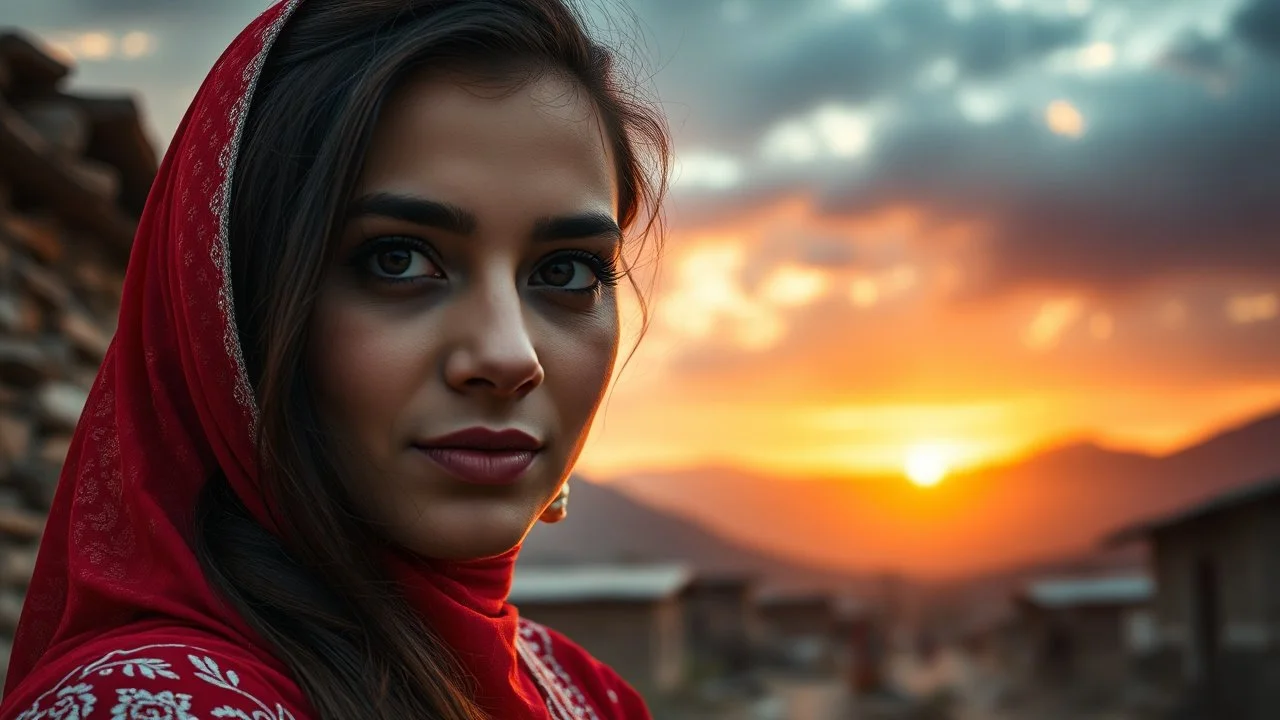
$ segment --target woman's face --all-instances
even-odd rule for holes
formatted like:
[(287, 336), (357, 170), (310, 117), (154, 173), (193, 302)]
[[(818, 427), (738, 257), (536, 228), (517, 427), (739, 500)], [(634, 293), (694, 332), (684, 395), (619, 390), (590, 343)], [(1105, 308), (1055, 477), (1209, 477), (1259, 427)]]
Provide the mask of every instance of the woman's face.
[(319, 411), (359, 509), (399, 545), (428, 557), (455, 559), (490, 557), (516, 547), (554, 497), (577, 457), (608, 382), (617, 351), (619, 329), (614, 286), (621, 272), (614, 159), (590, 97), (568, 80), (552, 72), (513, 89), (482, 88), (456, 75), (421, 75), (401, 86), (381, 113), (335, 259), (327, 269), (312, 316), (307, 361)]

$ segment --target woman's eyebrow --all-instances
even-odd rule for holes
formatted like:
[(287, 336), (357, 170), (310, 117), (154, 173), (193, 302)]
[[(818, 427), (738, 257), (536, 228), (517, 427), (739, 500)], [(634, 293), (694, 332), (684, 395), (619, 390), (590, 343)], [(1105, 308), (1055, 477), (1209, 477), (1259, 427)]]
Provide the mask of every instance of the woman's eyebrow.
[(622, 241), (623, 233), (616, 221), (610, 214), (603, 212), (587, 212), (581, 214), (541, 218), (535, 225), (533, 238), (538, 241), (551, 241), (596, 238), (611, 238), (620, 243)]
[[(416, 196), (379, 192), (363, 196), (352, 203), (348, 215), (352, 217), (367, 215), (379, 216), (434, 228), (460, 235), (471, 235), (480, 224), (474, 214), (453, 204)], [(538, 241), (554, 241), (593, 238), (611, 238), (618, 242), (622, 241), (623, 233), (615, 219), (607, 212), (585, 212), (580, 214), (543, 217), (534, 224), (533, 238)]]
[(460, 235), (469, 235), (475, 232), (479, 222), (474, 214), (453, 204), (416, 196), (379, 192), (363, 196), (351, 204), (348, 216), (374, 215), (434, 228)]

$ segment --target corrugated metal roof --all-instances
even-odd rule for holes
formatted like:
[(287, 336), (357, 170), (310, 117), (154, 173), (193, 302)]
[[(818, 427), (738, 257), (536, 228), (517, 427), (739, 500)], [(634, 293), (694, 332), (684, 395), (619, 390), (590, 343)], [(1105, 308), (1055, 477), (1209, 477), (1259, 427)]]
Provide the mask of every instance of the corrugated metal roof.
[(653, 565), (581, 565), (558, 567), (516, 567), (510, 599), (514, 603), (582, 602), (587, 601), (653, 601), (671, 597), (682, 591), (693, 578), (693, 571), (685, 565), (671, 564)]
[(1266, 499), (1280, 494), (1280, 477), (1274, 477), (1220, 494), (1200, 503), (1171, 514), (1151, 519), (1122, 528), (1105, 536), (1102, 545), (1113, 546), (1144, 539), (1155, 532), (1176, 525), (1200, 519), (1215, 513), (1231, 510), (1249, 503)]
[(1024, 593), (1027, 599), (1039, 606), (1054, 609), (1095, 605), (1125, 605), (1146, 603), (1154, 597), (1155, 589), (1153, 581), (1146, 575), (1124, 575), (1120, 576), (1085, 578), (1053, 579), (1031, 582)]

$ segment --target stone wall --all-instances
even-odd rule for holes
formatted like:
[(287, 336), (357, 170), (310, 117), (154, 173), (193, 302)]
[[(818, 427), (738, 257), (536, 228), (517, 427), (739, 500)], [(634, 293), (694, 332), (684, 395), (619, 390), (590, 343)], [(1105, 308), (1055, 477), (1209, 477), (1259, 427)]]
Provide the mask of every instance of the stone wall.
[(4, 668), (47, 514), (76, 421), (113, 333), (127, 258), (138, 216), (156, 171), (156, 156), (143, 131), (137, 108), (129, 98), (84, 96), (64, 91), (71, 69), (44, 53), (34, 39), (14, 33), (0, 35), (0, 673)]

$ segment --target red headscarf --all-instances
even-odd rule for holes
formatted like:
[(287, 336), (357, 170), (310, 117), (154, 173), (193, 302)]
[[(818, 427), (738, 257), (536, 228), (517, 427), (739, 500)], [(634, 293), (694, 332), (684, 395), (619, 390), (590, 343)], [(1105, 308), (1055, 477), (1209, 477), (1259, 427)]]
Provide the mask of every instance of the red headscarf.
[[(190, 546), (193, 510), (203, 483), (219, 468), (256, 520), (275, 533), (259, 489), (254, 434), (257, 413), (235, 326), (228, 261), (230, 185), (248, 105), (269, 48), (301, 0), (285, 0), (267, 10), (237, 37), (206, 78), (168, 149), (142, 216), (127, 272), (117, 332), (92, 389), (66, 459), (15, 640), (0, 718), (80, 717), (44, 708), (71, 689), (72, 661), (94, 645), (106, 661), (126, 638), (130, 646), (171, 647), (174, 635), (229, 647), (246, 670), (228, 675), (242, 696), (241, 677), (258, 677), (274, 694), (278, 712), (263, 717), (305, 717), (305, 702), (289, 672), (247, 624), (214, 595)], [(507, 599), (516, 551), (494, 559), (459, 564), (399, 557), (388, 561), (410, 602), (453, 649), (476, 686), (476, 699), (492, 718), (647, 717), (634, 694), (618, 677), (561, 637), (520, 619)], [(74, 670), (107, 676), (106, 665), (82, 664)], [(184, 698), (204, 687), (197, 684), (168, 697)]]

